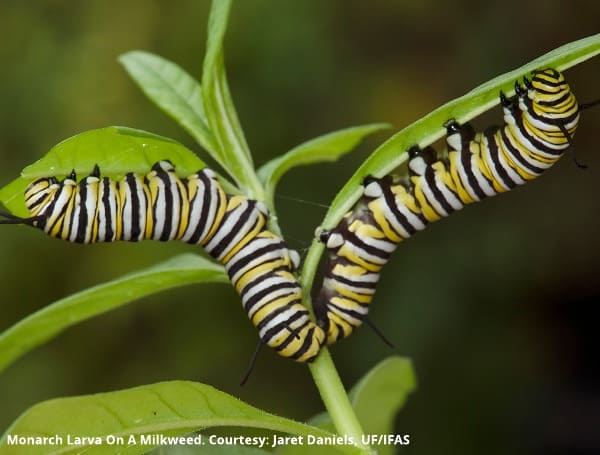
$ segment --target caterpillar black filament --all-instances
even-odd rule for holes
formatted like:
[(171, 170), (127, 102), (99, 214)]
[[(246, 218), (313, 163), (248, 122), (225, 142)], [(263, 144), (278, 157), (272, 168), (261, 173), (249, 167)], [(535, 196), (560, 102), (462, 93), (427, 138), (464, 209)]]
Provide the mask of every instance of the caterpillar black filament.
[(370, 177), (365, 178), (363, 197), (354, 210), (348, 213), (337, 227), (319, 234), (330, 252), (322, 287), (314, 304), (318, 324), (326, 331), (327, 343), (331, 344), (347, 336), (366, 319), (381, 270), (399, 243), (426, 227), (430, 223), (446, 216), (468, 204), (510, 190), (535, 178), (555, 163), (569, 146), (578, 124), (580, 108), (562, 74), (552, 68), (534, 71), (531, 79), (524, 78), (524, 87), (515, 82), (516, 95), (510, 99), (501, 94), (505, 125), (491, 128), (476, 134), (469, 125), (459, 125), (454, 119), (446, 122), (448, 151), (439, 158), (431, 147), (422, 150), (415, 146), (409, 150), (408, 178), (387, 176), (381, 179)]
[(135, 241), (150, 239), (164, 241), (177, 240), (200, 245), (213, 257), (225, 266), (232, 283), (242, 299), (242, 303), (251, 321), (258, 329), (261, 342), (275, 349), (280, 355), (302, 362), (309, 362), (317, 355), (325, 338), (322, 329), (310, 320), (308, 310), (303, 306), (301, 289), (293, 273), (299, 259), (296, 252), (288, 250), (283, 240), (266, 229), (268, 211), (262, 203), (238, 195), (232, 196), (226, 194), (210, 169), (204, 169), (183, 179), (178, 178), (170, 161), (159, 161), (146, 176), (128, 173), (120, 181), (101, 176), (97, 165), (90, 175), (78, 182), (74, 173), (60, 181), (53, 177), (36, 180), (25, 191), (25, 203), (31, 214), (31, 218), (22, 219), (6, 213), (2, 224), (27, 224), (42, 230), (51, 236), (72, 242), (84, 243), (111, 242), (120, 240)]

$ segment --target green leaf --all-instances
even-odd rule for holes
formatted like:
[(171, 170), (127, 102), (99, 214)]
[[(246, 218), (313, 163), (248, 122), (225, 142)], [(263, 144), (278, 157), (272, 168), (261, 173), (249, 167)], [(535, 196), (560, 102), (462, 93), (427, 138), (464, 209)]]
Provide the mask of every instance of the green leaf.
[(228, 282), (228, 278), (221, 266), (194, 254), (187, 253), (151, 267), (91, 288), (62, 299), (32, 314), (0, 334), (0, 370), (32, 349), (57, 335), (70, 326), (145, 296), (168, 289), (193, 283), (216, 282), (221, 283)]
[[(416, 387), (416, 377), (410, 359), (394, 356), (382, 361), (363, 377), (353, 388), (350, 394), (351, 401), (366, 434), (388, 434), (392, 433), (395, 417), (405, 404), (407, 397)], [(395, 453), (394, 447), (389, 445), (376, 446), (379, 454)]]
[(60, 177), (68, 175), (72, 170), (81, 175), (88, 175), (97, 163), (103, 176), (118, 178), (129, 172), (144, 174), (150, 171), (152, 165), (158, 161), (168, 159), (174, 164), (177, 172), (182, 178), (207, 166), (194, 153), (174, 140), (140, 130), (125, 127), (111, 126), (82, 133), (67, 139), (56, 145), (39, 160), (22, 170), (22, 178), (16, 180), (0, 190), (0, 201), (15, 214), (21, 216), (28, 216), (23, 197), (25, 187), (32, 181), (38, 178), (53, 176)]
[(64, 176), (70, 173), (73, 169), (78, 173), (90, 173), (93, 169), (94, 165), (98, 164), (103, 175), (113, 178), (118, 178), (129, 172), (142, 173), (147, 173), (157, 161), (167, 159), (171, 161), (176, 168), (177, 174), (183, 177), (207, 166), (197, 155), (181, 144), (171, 139), (141, 130), (125, 127), (111, 126), (85, 132), (64, 140), (54, 147), (42, 158), (24, 169), (22, 173), (23, 177), (32, 179), (47, 176)]
[(177, 65), (157, 55), (141, 51), (130, 51), (120, 56), (119, 60), (129, 74), (151, 101), (176, 121), (203, 147), (210, 153), (214, 154), (215, 146), (213, 137), (208, 127), (207, 121), (203, 106), (201, 87), (199, 83), (185, 71)]
[(15, 215), (25, 218), (30, 216), (29, 210), (25, 206), (24, 194), (27, 187), (31, 182), (31, 179), (27, 179), (22, 177), (19, 177), (0, 189), (0, 201), (6, 209)]
[[(158, 444), (142, 440), (143, 435), (163, 435), (173, 437), (187, 434), (202, 429), (225, 426), (259, 428), (304, 436), (311, 435), (331, 437), (331, 433), (301, 423), (264, 412), (210, 386), (187, 381), (171, 381), (114, 392), (51, 400), (35, 405), (17, 419), (0, 441), (0, 451), (4, 454), (22, 454), (25, 448), (28, 454), (62, 453), (111, 454), (116, 453), (137, 454), (145, 452)], [(60, 435), (65, 443), (53, 447), (43, 446), (8, 446), (8, 435), (39, 436)], [(88, 443), (77, 446), (67, 446), (67, 438), (69, 436), (96, 436), (104, 439), (108, 436), (121, 436), (125, 438), (125, 445), (95, 445)], [(360, 453), (355, 446), (338, 446), (338, 450), (348, 453)], [(128, 444), (130, 435), (137, 441), (136, 445)], [(207, 435), (203, 435), (202, 440), (208, 445)]]
[(272, 198), (276, 185), (284, 174), (293, 167), (328, 161), (335, 161), (341, 156), (351, 151), (365, 137), (373, 133), (391, 127), (387, 123), (375, 123), (338, 130), (318, 137), (299, 145), (286, 153), (268, 162), (258, 170), (258, 175), (266, 189), (267, 199)]
[(422, 147), (428, 146), (445, 135), (444, 122), (452, 118), (463, 124), (500, 103), (498, 94), (501, 90), (510, 95), (514, 94), (514, 81), (538, 68), (552, 67), (562, 71), (578, 64), (600, 53), (600, 33), (571, 43), (554, 50), (517, 69), (497, 77), (478, 87), (461, 97), (449, 102), (397, 133), (375, 150), (345, 185), (335, 198), (322, 224), (323, 227), (328, 229), (337, 225), (347, 211), (351, 209), (362, 194), (361, 183), (364, 178), (369, 175), (380, 177), (389, 173), (407, 160), (406, 150), (412, 145), (418, 144)]
[(228, 17), (231, 7), (231, 0), (220, 0), (212, 2), (209, 20), (206, 52), (203, 64), (202, 87), (202, 95), (208, 124), (215, 138), (219, 162), (242, 188), (246, 189), (246, 195), (263, 200), (263, 191), (254, 170), (252, 159), (247, 143), (232, 101), (226, 78), (223, 53), (223, 43)]

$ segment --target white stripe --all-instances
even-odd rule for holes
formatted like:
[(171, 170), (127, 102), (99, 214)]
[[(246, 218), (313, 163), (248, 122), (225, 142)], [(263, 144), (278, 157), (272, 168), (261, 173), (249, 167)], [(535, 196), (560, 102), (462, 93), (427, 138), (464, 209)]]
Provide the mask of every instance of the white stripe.
[(446, 201), (454, 210), (459, 210), (464, 207), (462, 203), (455, 193), (449, 189), (449, 188), (441, 179), (440, 173), (437, 170), (435, 173), (435, 178), (436, 184), (439, 190), (440, 190)]
[[(347, 248), (348, 251), (352, 253), (353, 256), (357, 256), (363, 260), (370, 263), (378, 265), (384, 265), (388, 259), (375, 256), (368, 253), (363, 249), (358, 246), (347, 240), (342, 247), (343, 248)], [(340, 248), (339, 253), (342, 253)], [(346, 256), (341, 254), (339, 255)]]
[(425, 178), (426, 177), (420, 177), (422, 183), (421, 187), (422, 191), (430, 205), (434, 208), (437, 213), (443, 216), (449, 216), (448, 212), (444, 209), (435, 196), (431, 190), (431, 189)]

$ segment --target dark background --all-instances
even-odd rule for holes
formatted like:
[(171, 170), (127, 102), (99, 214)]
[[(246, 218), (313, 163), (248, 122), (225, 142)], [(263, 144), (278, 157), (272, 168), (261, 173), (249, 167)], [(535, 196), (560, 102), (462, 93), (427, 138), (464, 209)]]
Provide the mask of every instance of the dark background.
[[(591, 453), (600, 451), (600, 371), (598, 258), (600, 251), (599, 147), (600, 109), (584, 112), (576, 138), (579, 159), (590, 166), (585, 172), (577, 168), (569, 155), (541, 179), (441, 221), (400, 247), (385, 271), (371, 312), (373, 321), (397, 344), (396, 352), (413, 359), (420, 386), (398, 418), (397, 431), (412, 434), (407, 453)], [(451, 99), (558, 46), (598, 32), (600, 5), (594, 1), (513, 2), (460, 0), (441, 6), (439, 2), (254, 0), (235, 4), (226, 41), (226, 61), (234, 100), (258, 165), (317, 135), (355, 124), (389, 120), (397, 130)], [(201, 152), (177, 125), (148, 102), (116, 61), (118, 54), (139, 48), (165, 56), (200, 78), (208, 1), (3, 1), (0, 5), (0, 183), (5, 184), (60, 140), (86, 130), (114, 124), (140, 128), (174, 138)], [(206, 382), (266, 410), (303, 420), (323, 409), (307, 369), (265, 350), (247, 387), (237, 386), (257, 340), (233, 290), (224, 285), (197, 285), (160, 294), (77, 325), (16, 362), (0, 375), (0, 428), (4, 429), (29, 406), (49, 398), (114, 390), (171, 379), (188, 379)], [(49, 239), (36, 230), (4, 226), (0, 235), (0, 331), (61, 297), (193, 249), (186, 245), (153, 243), (80, 246)], [(380, 133), (338, 163), (296, 169), (280, 184), (281, 195), (326, 205), (361, 162), (389, 133)], [(331, 350), (342, 377), (348, 387), (391, 351), (366, 327)], [(308, 203), (278, 199), (279, 219), (292, 248), (306, 248), (325, 211)], [(579, 100), (600, 98), (600, 58), (571, 69), (566, 75)], [(474, 122), (479, 128), (502, 120), (498, 108)]]

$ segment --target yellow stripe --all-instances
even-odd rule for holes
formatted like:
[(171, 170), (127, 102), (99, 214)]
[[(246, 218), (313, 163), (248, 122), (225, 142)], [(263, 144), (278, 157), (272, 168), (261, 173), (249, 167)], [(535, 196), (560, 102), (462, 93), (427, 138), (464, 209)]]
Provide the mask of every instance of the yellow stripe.
[[(334, 288), (340, 296), (344, 296), (346, 300), (353, 302), (357, 302), (365, 304), (369, 304), (373, 298), (373, 294), (361, 294), (347, 289), (342, 286), (344, 285), (335, 285)], [(336, 282), (336, 284), (340, 282)]]
[(179, 189), (181, 200), (179, 223), (178, 222), (179, 228), (175, 239), (181, 239), (183, 236), (188, 226), (190, 211), (189, 195), (188, 194), (187, 188), (173, 171), (173, 176), (176, 180), (176, 183)]
[(274, 312), (284, 307), (298, 298), (298, 296), (294, 294), (287, 295), (281, 296), (272, 300), (265, 304), (253, 314), (251, 319), (252, 323), (256, 326), (265, 318)]
[(259, 276), (263, 275), (280, 266), (281, 262), (280, 258), (272, 261), (264, 262), (257, 266), (252, 268), (241, 275), (233, 284), (237, 292), (241, 294), (243, 289), (254, 279)]
[(423, 191), (423, 187), (426, 186), (426, 183), (422, 177), (415, 177), (417, 176), (411, 178), (414, 186), (414, 191), (415, 197), (419, 204), (421, 209), (421, 212), (427, 220), (427, 221), (431, 222), (436, 221), (442, 218), (442, 216), (436, 212), (432, 205), (429, 202)]
[(265, 219), (264, 216), (260, 215), (259, 220), (253, 228), (245, 234), (243, 238), (239, 240), (237, 244), (222, 258), (221, 262), (225, 265), (230, 261), (232, 257), (249, 243), (253, 239), (259, 234), (265, 223)]
[(450, 174), (456, 189), (457, 194), (459, 198), (463, 204), (469, 204), (475, 202), (475, 199), (473, 199), (467, 190), (467, 184), (463, 182), (458, 171), (463, 165), (460, 158), (460, 153), (456, 151), (449, 151), (450, 170)]
[(338, 256), (346, 258), (349, 261), (355, 264), (359, 265), (365, 269), (372, 272), (378, 272), (382, 268), (384, 264), (376, 264), (369, 262), (356, 254), (345, 244), (338, 250)]
[[(218, 201), (217, 212), (214, 218), (213, 224), (207, 234), (204, 238), (200, 240), (200, 245), (205, 246), (212, 237), (223, 222), (223, 218), (227, 210), (228, 203), (227, 202), (227, 196), (221, 187), (218, 183), (214, 183), (217, 189), (217, 197)], [(210, 187), (205, 190), (209, 191)], [(212, 202), (210, 205), (213, 206)]]
[(386, 207), (387, 205), (383, 197), (375, 199), (368, 204), (368, 208), (373, 216), (374, 220), (381, 228), (385, 237), (392, 242), (399, 243), (402, 239), (391, 226), (386, 217), (385, 216), (385, 209), (382, 207)]

